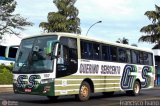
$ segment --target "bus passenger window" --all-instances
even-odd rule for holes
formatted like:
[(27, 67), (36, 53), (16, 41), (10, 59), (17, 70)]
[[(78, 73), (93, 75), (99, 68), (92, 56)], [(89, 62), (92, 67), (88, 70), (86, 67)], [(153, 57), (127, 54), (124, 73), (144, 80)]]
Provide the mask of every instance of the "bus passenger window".
[(149, 53), (148, 54), (148, 65), (153, 65), (153, 54)]
[(83, 59), (92, 59), (93, 57), (92, 52), (93, 54), (92, 47), (92, 43), (83, 41), (81, 41), (81, 55)]
[(93, 44), (93, 59), (98, 60), (100, 59), (100, 45), (98, 44)]
[(111, 61), (117, 61), (117, 47), (111, 46), (110, 47), (110, 53)]
[(139, 55), (140, 64), (144, 64), (144, 57), (143, 52), (140, 52)]
[(127, 49), (126, 51), (127, 55), (127, 63), (131, 63), (131, 50)]
[(119, 48), (118, 50), (119, 56), (118, 54), (119, 62), (127, 62), (127, 56), (126, 49), (122, 48)]
[(107, 61), (108, 61), (110, 56), (109, 55), (109, 46), (102, 46), (102, 60)]
[(132, 63), (135, 64), (139, 64), (140, 63), (139, 60), (139, 52), (134, 50), (132, 50)]
[(6, 46), (0, 46), (0, 57), (5, 57), (5, 54)]
[(123, 48), (119, 48), (118, 53), (119, 53), (118, 58), (119, 58), (119, 62), (122, 62), (131, 63), (131, 57), (130, 50), (128, 49)]
[(11, 58), (15, 58), (16, 56), (16, 55), (18, 48), (14, 47), (10, 47), (9, 50), (9, 56), (7, 57)]
[(143, 57), (144, 55), (144, 65), (149, 65), (149, 57), (148, 56), (149, 54), (144, 52)]

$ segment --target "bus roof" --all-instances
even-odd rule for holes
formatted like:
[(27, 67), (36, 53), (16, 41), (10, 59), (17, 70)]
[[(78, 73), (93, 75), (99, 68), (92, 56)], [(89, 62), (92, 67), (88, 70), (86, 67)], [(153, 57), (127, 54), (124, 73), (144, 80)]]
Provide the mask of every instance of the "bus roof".
[(130, 49), (138, 50), (148, 52), (152, 52), (153, 53), (152, 49), (146, 48), (142, 48), (129, 45), (125, 44), (118, 43), (105, 40), (106, 41), (102, 40), (99, 40), (89, 36), (86, 36), (78, 34), (68, 33), (60, 32), (57, 32), (53, 33), (43, 33), (39, 35), (37, 35), (26, 37), (24, 39), (36, 37), (40, 36), (38, 37), (43, 36), (48, 36), (53, 35), (64, 36), (68, 37), (79, 38), (85, 40), (93, 41), (105, 44), (107, 44), (115, 46), (122, 47)]

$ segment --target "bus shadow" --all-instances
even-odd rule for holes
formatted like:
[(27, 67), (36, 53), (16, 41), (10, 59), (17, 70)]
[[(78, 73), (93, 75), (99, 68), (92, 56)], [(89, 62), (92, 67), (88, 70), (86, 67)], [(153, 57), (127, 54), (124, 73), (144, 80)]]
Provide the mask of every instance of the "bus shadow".
[[(48, 97), (42, 97), (44, 98), (40, 97), (36, 97), (39, 99), (29, 100), (19, 100), (19, 102), (24, 103), (40, 104), (47, 104), (56, 103), (54, 104), (59, 103), (68, 103), (70, 102), (75, 103), (73, 102), (77, 103), (80, 101), (75, 100), (75, 97), (73, 96), (61, 96), (63, 97), (59, 97), (56, 101), (52, 101), (47, 98)], [(115, 101), (119, 101), (121, 97), (124, 97), (124, 99), (127, 98), (131, 98), (135, 96), (129, 96), (125, 93), (115, 93), (114, 95), (110, 96), (106, 97), (108, 96), (105, 96), (101, 93), (94, 93), (96, 94), (91, 94), (90, 100), (88, 100), (92, 102), (94, 101), (98, 101), (100, 99), (105, 99), (106, 101), (108, 100)], [(144, 96), (146, 95), (141, 93), (140, 96)]]

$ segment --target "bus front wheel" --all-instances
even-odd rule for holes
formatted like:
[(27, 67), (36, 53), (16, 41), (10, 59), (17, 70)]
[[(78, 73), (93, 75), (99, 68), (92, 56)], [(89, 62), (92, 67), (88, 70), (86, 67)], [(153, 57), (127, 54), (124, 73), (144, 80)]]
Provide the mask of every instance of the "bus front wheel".
[(91, 90), (90, 86), (88, 82), (84, 81), (84, 83), (83, 81), (80, 87), (79, 94), (75, 95), (76, 100), (83, 101), (87, 101), (90, 97)]
[(133, 90), (126, 91), (127, 94), (132, 96), (136, 96), (140, 94), (140, 88), (141, 90), (140, 83), (137, 81), (135, 81), (133, 86)]

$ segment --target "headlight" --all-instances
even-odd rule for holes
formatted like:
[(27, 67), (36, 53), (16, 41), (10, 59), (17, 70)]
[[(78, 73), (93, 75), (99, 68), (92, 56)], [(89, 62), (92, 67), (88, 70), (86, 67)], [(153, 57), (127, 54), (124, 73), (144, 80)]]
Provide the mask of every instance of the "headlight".
[(43, 79), (41, 80), (41, 84), (43, 84), (53, 82), (53, 79), (51, 78), (47, 79)]

